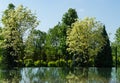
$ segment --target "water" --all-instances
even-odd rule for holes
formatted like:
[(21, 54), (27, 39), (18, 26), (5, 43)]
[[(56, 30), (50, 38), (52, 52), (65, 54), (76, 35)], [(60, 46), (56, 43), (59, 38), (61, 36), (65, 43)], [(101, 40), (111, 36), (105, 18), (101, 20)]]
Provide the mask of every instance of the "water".
[(52, 67), (40, 67), (38, 68), (23, 68), (11, 70), (0, 70), (0, 83), (120, 83), (120, 68), (117, 69), (113, 67), (114, 68), (97, 68), (93, 67), (87, 68), (76, 68), (70, 69), (66, 68)]

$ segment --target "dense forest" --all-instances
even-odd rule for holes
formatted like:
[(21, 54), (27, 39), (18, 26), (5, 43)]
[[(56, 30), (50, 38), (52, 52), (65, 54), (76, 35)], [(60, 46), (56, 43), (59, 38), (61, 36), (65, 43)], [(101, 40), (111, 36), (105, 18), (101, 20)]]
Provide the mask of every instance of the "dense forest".
[(9, 4), (6, 10), (5, 9), (2, 15), (1, 22), (2, 25), (0, 29), (0, 63), (2, 67), (6, 67), (10, 68), (15, 67), (41, 67), (39, 66), (46, 67), (87, 67), (91, 66), (100, 67), (110, 67), (115, 66), (120, 64), (120, 60), (115, 56), (119, 56), (120, 48), (119, 44), (120, 40), (120, 28), (116, 31), (115, 38), (115, 42), (110, 43), (110, 42), (106, 29), (105, 24), (104, 24), (92, 17), (80, 18), (78, 17), (77, 12), (75, 9), (69, 8), (63, 15), (61, 21), (52, 28), (50, 28), (48, 32), (44, 32), (40, 30), (36, 29), (36, 28), (40, 23), (35, 14), (29, 9), (21, 5), (17, 7), (14, 6), (14, 4)]

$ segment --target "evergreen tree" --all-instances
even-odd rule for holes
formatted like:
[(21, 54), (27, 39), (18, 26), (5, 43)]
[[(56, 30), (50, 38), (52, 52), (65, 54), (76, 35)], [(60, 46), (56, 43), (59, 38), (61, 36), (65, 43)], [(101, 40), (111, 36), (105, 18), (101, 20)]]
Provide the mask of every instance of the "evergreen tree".
[(98, 53), (96, 57), (95, 58), (95, 66), (100, 67), (111, 67), (113, 63), (112, 59), (111, 48), (109, 38), (105, 29), (105, 26), (103, 26), (103, 30), (101, 34), (102, 34), (102, 35), (105, 39), (106, 43), (104, 45)]

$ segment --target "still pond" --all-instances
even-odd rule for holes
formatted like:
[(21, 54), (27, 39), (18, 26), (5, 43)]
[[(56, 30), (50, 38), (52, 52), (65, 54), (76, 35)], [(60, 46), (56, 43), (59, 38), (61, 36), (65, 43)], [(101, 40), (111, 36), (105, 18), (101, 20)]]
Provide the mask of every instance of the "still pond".
[(67, 68), (53, 67), (42, 67), (34, 68), (30, 67), (28, 68), (24, 68), (8, 70), (2, 70), (1, 68), (0, 73), (0, 83), (120, 83), (120, 68), (117, 68), (117, 69), (113, 67), (114, 68), (97, 68), (93, 67), (85, 68), (75, 68), (71, 69)]

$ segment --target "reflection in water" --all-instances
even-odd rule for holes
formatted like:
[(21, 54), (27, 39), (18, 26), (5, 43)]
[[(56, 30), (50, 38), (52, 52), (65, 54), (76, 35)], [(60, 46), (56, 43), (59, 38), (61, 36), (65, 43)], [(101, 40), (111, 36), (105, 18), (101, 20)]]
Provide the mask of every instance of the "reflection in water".
[(33, 68), (35, 69), (31, 68), (24, 68), (21, 70), (22, 80), (21, 79), (20, 83), (65, 83), (65, 78), (67, 74), (68, 73), (64, 71), (60, 68), (49, 68), (45, 67), (47, 68), (43, 67), (41, 68)]
[(71, 68), (73, 69), (65, 68), (61, 68), (57, 67), (59, 68), (49, 67), (41, 67), (39, 68), (24, 68), (16, 70), (0, 70), (0, 83), (119, 83), (120, 81), (120, 68), (118, 68), (117, 73), (117, 75), (115, 69), (116, 68), (97, 68), (93, 67), (89, 68)]
[(120, 68), (117, 68), (117, 83), (120, 83)]
[(18, 69), (17, 71), (13, 70), (0, 70), (0, 83), (19, 83), (19, 79), (20, 81), (21, 79), (20, 71)]
[[(104, 83), (109, 83), (109, 82), (111, 78), (111, 74), (112, 68), (97, 68), (98, 73), (99, 75), (102, 79)], [(104, 72), (103, 73), (103, 71), (104, 71)]]
[(87, 68), (74, 68), (74, 69), (71, 73), (70, 71), (66, 78), (67, 83), (87, 83), (88, 79), (88, 73), (89, 69)]

